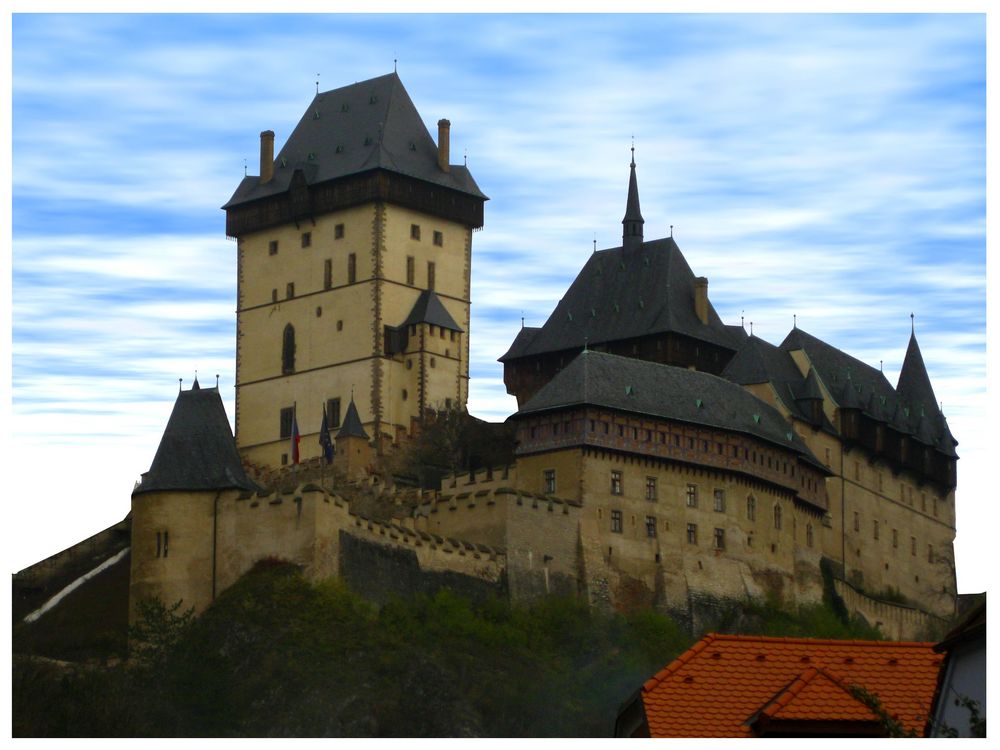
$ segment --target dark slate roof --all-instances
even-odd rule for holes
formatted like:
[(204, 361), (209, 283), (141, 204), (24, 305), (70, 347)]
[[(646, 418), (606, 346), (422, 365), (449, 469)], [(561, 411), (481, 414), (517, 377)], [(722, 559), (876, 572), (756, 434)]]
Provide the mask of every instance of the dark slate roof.
[(634, 158), (633, 152), (633, 158), (630, 164), (630, 175), (627, 199), (626, 211), (622, 221), (623, 227), (623, 238), (629, 234), (630, 225), (634, 226), (634, 234), (641, 238), (643, 235), (643, 229), (644, 220), (641, 214), (640, 207)]
[(434, 291), (430, 290), (423, 290), (419, 296), (410, 313), (402, 325), (407, 326), (422, 323), (427, 323), (458, 332), (463, 332), (462, 328), (457, 324)]
[(368, 440), (369, 436), (364, 429), (357, 410), (354, 400), (352, 398), (347, 409), (346, 414), (339, 430), (336, 436), (337, 439), (344, 437), (359, 437)]
[(894, 389), (881, 372), (798, 328), (794, 328), (779, 347), (787, 353), (801, 348), (808, 356), (819, 377), (840, 407), (860, 409), (870, 416), (950, 456), (956, 456), (955, 447), (957, 443), (950, 432), (946, 420), (937, 405), (915, 337), (911, 338), (900, 376), (899, 389)]
[(578, 348), (624, 339), (668, 332), (675, 332), (735, 350), (740, 340), (723, 324), (710, 302), (708, 306), (708, 324), (702, 324), (696, 315), (694, 303), (694, 275), (673, 238), (665, 238), (644, 243), (627, 253), (620, 247), (593, 253), (541, 329), (514, 356), (510, 351), (499, 359), (505, 361), (518, 357)]
[(796, 452), (812, 463), (822, 468), (811, 452), (778, 411), (738, 385), (708, 373), (599, 352), (584, 351), (542, 388), (516, 413), (514, 417), (586, 404), (743, 433)]
[(296, 169), (301, 169), (309, 185), (377, 169), (382, 169), (405, 175), (487, 200), (464, 165), (451, 165), (448, 173), (438, 166), (438, 149), (396, 73), (386, 75), (316, 95), (275, 160), (274, 178), (265, 185), (259, 185), (259, 176), (246, 176), (223, 209), (285, 192)]
[(200, 388), (196, 381), (191, 390), (180, 391), (149, 471), (143, 474), (141, 484), (134, 490), (133, 495), (155, 491), (214, 490), (234, 488), (257, 490), (258, 486), (245, 475), (220, 394), (217, 388)]
[(520, 330), (506, 353), (498, 361), (504, 361), (520, 357), (534, 337), (541, 328), (537, 327), (529, 327), (523, 326)]

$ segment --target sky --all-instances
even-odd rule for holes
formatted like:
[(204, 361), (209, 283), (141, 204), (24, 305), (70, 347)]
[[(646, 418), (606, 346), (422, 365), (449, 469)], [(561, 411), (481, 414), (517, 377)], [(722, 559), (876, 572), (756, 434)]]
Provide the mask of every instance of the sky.
[(257, 173), (260, 130), (275, 130), (277, 152), (317, 91), (333, 89), (393, 71), (394, 66), (433, 136), (440, 117), (451, 120), (452, 161), (464, 158), (489, 202), (473, 247), (470, 413), (502, 421), (517, 408), (504, 389), (499, 362), (522, 323), (541, 326), (593, 249), (620, 245), (632, 138), (647, 240), (673, 234), (696, 275), (708, 276), (710, 299), (722, 318), (778, 345), (794, 324), (897, 378), (915, 314), (915, 330), (935, 391), (959, 443), (957, 564), (960, 593), (986, 590), (988, 534), (986, 328), (986, 14), (894, 15), (43, 15), (12, 15), (11, 363), (7, 548), (12, 573), (123, 519), (134, 482), (151, 463), (182, 379), (219, 385), (233, 419), (236, 255), (221, 209), (247, 170)]

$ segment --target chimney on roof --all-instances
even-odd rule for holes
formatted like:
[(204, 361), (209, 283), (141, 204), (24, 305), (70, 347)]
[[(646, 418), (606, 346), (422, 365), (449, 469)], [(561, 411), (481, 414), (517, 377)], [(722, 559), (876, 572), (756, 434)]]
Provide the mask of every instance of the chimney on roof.
[(273, 179), (274, 147), (274, 132), (269, 129), (260, 133), (260, 175), (259, 182), (261, 185), (269, 183)]
[(446, 119), (440, 119), (438, 122), (438, 163), (441, 170), (445, 172), (450, 172), (450, 121)]
[(708, 324), (708, 279), (705, 277), (697, 277), (694, 281), (694, 301), (695, 313), (702, 324)]

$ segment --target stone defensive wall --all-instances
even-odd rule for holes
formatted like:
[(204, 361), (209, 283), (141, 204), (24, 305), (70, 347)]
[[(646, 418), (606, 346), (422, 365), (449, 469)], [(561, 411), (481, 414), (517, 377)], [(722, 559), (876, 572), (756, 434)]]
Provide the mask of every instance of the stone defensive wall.
[(841, 597), (848, 611), (863, 616), (869, 623), (878, 627), (884, 636), (892, 640), (914, 641), (937, 640), (942, 637), (947, 629), (948, 621), (943, 618), (930, 614), (911, 606), (876, 599), (856, 589), (848, 583), (838, 578), (834, 578), (834, 590)]
[(517, 486), (517, 477), (516, 464), (506, 466), (485, 468), (451, 475), (446, 475), (441, 478), (441, 484), (442, 492), (459, 491), (474, 485), (479, 489), (497, 488), (505, 486)]
[[(313, 484), (301, 484), (293, 490), (268, 493), (240, 493), (221, 505), (217, 521), (216, 594), (232, 584), (258, 560), (276, 556), (302, 566), (306, 576), (315, 579), (337, 576), (377, 599), (386, 598), (379, 594), (434, 590), (444, 585), (475, 595), (477, 585), (461, 581), (465, 578), (475, 579), (506, 596), (506, 556), (504, 548), (415, 528), (413, 519), (381, 522), (352, 512), (348, 501)], [(409, 581), (411, 585), (400, 591), (399, 581)]]

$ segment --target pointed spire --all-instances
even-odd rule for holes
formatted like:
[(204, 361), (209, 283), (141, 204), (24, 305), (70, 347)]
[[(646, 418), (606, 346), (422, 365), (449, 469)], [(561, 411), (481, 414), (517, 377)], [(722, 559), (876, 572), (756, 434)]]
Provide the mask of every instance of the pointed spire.
[(195, 376), (194, 381), (192, 386), (192, 390), (200, 390), (200, 385), (198, 379), (198, 374), (196, 369), (195, 374)]
[(630, 173), (626, 212), (622, 221), (623, 227), (623, 249), (626, 250), (640, 247), (643, 241), (643, 228), (644, 220), (641, 216), (634, 157), (634, 144), (632, 150), (632, 159), (630, 165)]
[(358, 411), (353, 398), (353, 390), (352, 396), (340, 429), (335, 437), (338, 439), (348, 437), (359, 437), (368, 440), (369, 436), (365, 431), (361, 422)]
[(912, 325), (912, 313), (911, 315), (911, 335), (899, 376), (896, 389), (899, 397), (915, 411), (922, 405), (927, 411), (936, 410), (937, 402)]

